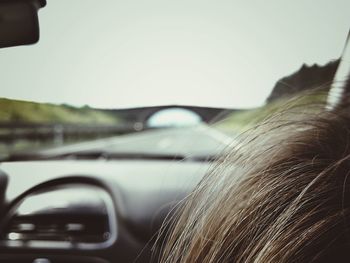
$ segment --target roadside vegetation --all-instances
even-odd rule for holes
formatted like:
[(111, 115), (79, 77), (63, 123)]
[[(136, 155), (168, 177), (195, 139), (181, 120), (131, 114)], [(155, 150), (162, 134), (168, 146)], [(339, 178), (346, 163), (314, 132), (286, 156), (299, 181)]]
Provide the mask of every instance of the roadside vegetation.
[(258, 108), (237, 111), (232, 113), (224, 119), (212, 125), (214, 127), (228, 134), (237, 134), (243, 132), (248, 129), (253, 127), (259, 123), (265, 120), (275, 113), (285, 109), (296, 108), (296, 110), (310, 111), (310, 112), (320, 108), (319, 106), (325, 106), (327, 97), (327, 92), (317, 92), (315, 93), (305, 92), (295, 97), (288, 97), (288, 96), (277, 99)]
[(106, 137), (118, 133), (119, 127), (125, 124), (117, 114), (112, 112), (91, 108), (87, 106), (81, 107), (74, 107), (66, 104), (58, 105), (46, 103), (40, 103), (0, 98), (0, 159), (12, 152), (26, 150), (32, 150), (57, 145), (57, 146), (69, 143)]
[(58, 105), (23, 101), (0, 98), (0, 122), (4, 123), (7, 122), (30, 123), (54, 123), (77, 124), (92, 124), (113, 125), (119, 123), (120, 119), (114, 114), (91, 108), (87, 106), (81, 107), (74, 107), (66, 104)]

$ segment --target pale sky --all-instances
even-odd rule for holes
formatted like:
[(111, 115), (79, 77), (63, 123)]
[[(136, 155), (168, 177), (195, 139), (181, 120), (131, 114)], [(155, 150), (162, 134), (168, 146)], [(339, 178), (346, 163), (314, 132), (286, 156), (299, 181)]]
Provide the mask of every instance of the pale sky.
[(350, 25), (350, 0), (295, 0), (291, 1), (275, 0), (258, 1), (242, 0), (123, 0), (47, 0), (47, 6), (40, 11), (41, 37), (40, 42), (33, 46), (0, 49), (0, 97), (44, 102), (67, 103), (79, 106), (87, 104), (95, 107), (112, 108), (173, 104), (243, 108), (259, 106), (263, 103), (277, 80), (298, 70), (302, 64), (325, 63), (340, 56)]

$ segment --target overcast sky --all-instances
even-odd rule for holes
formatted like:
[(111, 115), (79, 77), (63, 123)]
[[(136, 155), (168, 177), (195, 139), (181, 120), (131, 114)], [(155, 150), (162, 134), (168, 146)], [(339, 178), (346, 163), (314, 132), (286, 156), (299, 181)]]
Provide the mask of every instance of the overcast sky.
[(264, 1), (236, 0), (133, 0), (47, 0), (47, 6), (40, 11), (41, 37), (40, 42), (33, 46), (0, 49), (0, 97), (55, 103), (68, 103), (78, 106), (87, 104), (94, 107), (111, 108), (172, 104), (229, 107), (252, 107), (262, 105), (277, 80), (298, 70), (303, 63), (311, 64), (315, 63), (324, 64), (340, 56), (350, 24), (350, 0), (295, 0), (291, 1), (271, 0)]

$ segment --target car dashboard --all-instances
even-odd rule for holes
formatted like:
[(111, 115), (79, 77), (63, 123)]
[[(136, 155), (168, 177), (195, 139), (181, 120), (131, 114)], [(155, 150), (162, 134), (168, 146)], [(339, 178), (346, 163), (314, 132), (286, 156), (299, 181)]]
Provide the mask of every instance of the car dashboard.
[(124, 262), (157, 262), (158, 256), (156, 252), (159, 244), (155, 242), (166, 219), (171, 216), (185, 196), (193, 189), (210, 167), (210, 162), (152, 160), (53, 160), (42, 161), (6, 162), (0, 165), (1, 208), (0, 237), (0, 262), (18, 263), (85, 262), (103, 263)]

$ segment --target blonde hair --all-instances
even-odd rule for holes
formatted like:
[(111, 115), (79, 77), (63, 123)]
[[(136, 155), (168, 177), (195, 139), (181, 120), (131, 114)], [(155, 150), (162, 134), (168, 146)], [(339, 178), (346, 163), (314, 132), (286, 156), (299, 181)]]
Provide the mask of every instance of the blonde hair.
[(350, 107), (346, 105), (334, 111), (324, 110), (324, 104), (314, 105), (294, 103), (245, 134), (229, 153), (224, 155), (189, 196), (179, 210), (179, 216), (173, 218), (173, 224), (167, 237), (160, 261), (164, 263), (210, 263), (233, 262), (237, 263), (278, 262), (340, 262), (350, 256), (349, 232), (350, 214), (350, 181), (348, 177), (350, 173)]

